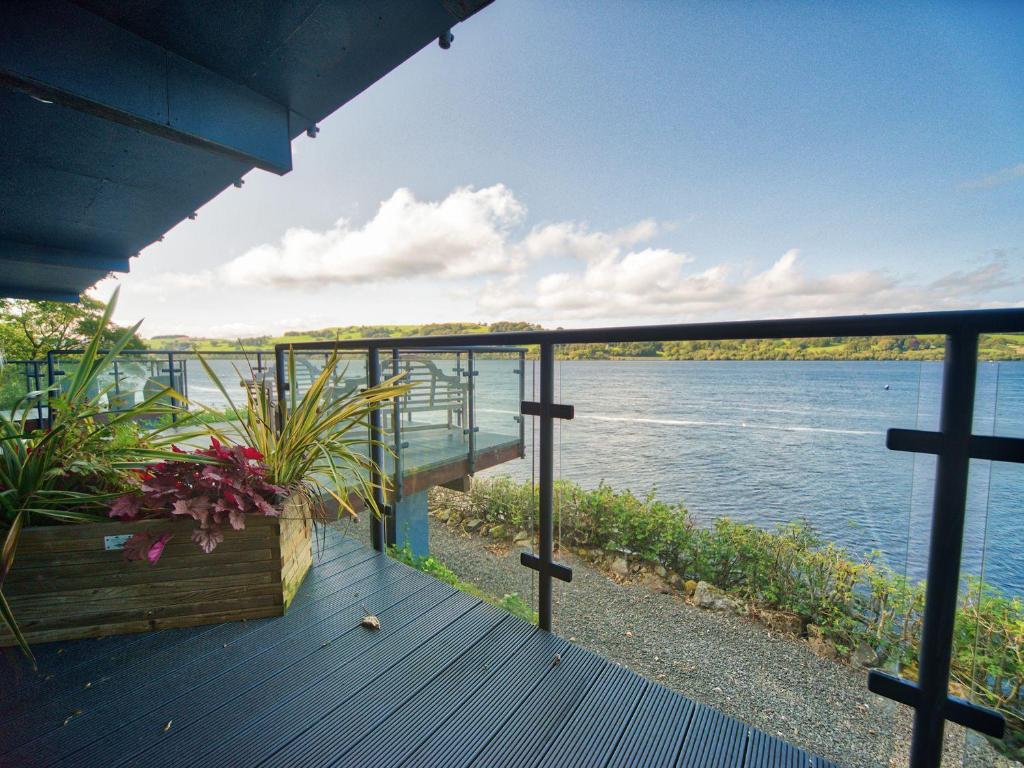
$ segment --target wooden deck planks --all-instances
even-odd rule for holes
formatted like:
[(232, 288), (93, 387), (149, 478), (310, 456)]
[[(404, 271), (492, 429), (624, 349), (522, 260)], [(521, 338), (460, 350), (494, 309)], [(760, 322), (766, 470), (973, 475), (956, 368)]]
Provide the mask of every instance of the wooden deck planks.
[[(42, 673), (34, 677), (12, 658), (0, 665), (0, 765), (22, 768), (115, 768), (119, 766), (194, 768), (315, 768), (341, 766), (461, 768), (465, 766), (651, 766), (763, 768), (836, 767), (665, 688), (332, 532), (287, 617), (37, 647)], [(373, 632), (359, 625), (364, 610), (380, 616), (381, 629)]]

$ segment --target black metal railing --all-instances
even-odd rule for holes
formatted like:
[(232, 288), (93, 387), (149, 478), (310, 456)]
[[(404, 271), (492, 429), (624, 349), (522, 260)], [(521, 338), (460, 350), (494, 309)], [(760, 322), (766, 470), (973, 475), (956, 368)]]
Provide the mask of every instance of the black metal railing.
[[(928, 334), (942, 335), (946, 338), (940, 423), (938, 431), (889, 430), (886, 444), (893, 450), (938, 454), (932, 510), (932, 534), (928, 561), (919, 673), (917, 682), (873, 670), (868, 679), (869, 690), (915, 708), (910, 761), (912, 768), (932, 767), (940, 764), (945, 720), (1000, 738), (1006, 725), (1001, 714), (949, 695), (949, 681), (964, 529), (970, 458), (1024, 463), (1024, 439), (972, 436), (979, 333), (1024, 332), (1024, 309), (899, 314), (517, 332), (300, 343), (277, 346), (278, 359), (288, 350), (365, 350), (371, 361), (371, 383), (379, 378), (379, 354), (396, 350), (438, 350), (455, 346), (476, 350), (506, 350), (511, 346), (536, 346), (539, 359), (539, 397), (536, 403), (522, 399), (521, 414), (539, 419), (538, 465), (539, 545), (536, 555), (522, 554), (522, 564), (538, 572), (538, 613), (540, 627), (550, 630), (552, 619), (552, 579), (571, 580), (571, 569), (553, 561), (554, 420), (574, 418), (573, 406), (554, 402), (555, 348), (561, 344), (590, 344)], [(374, 546), (381, 550), (385, 544), (380, 520), (374, 521)], [(375, 420), (376, 437), (381, 437), (379, 420)]]

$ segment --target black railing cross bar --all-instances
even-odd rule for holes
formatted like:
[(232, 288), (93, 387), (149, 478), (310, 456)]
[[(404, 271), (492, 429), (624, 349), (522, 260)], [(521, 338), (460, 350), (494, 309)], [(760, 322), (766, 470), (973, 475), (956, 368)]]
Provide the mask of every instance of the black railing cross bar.
[(545, 404), (540, 402), (528, 401), (522, 401), (520, 406), (522, 415), (527, 415), (554, 418), (564, 420), (572, 420), (574, 417), (574, 406), (569, 404)]
[[(971, 435), (969, 439), (969, 456), (974, 459), (1012, 463), (1024, 463), (1024, 438), (1017, 438), (993, 436)], [(945, 451), (948, 441), (941, 432), (904, 429), (891, 429), (887, 431), (886, 446), (891, 450), (938, 455)]]
[(573, 573), (571, 568), (562, 564), (553, 561), (545, 563), (536, 555), (526, 552), (520, 552), (520, 561), (521, 565), (536, 571), (543, 577), (555, 578), (567, 583), (572, 581)]

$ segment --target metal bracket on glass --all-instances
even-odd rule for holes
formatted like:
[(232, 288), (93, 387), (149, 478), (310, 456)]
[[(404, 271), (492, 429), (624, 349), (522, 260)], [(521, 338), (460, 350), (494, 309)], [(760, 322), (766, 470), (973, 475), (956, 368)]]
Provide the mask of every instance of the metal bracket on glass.
[[(1024, 463), (1024, 438), (1016, 438), (972, 435), (969, 440), (968, 452), (971, 458), (985, 460), (1014, 463)], [(891, 450), (939, 455), (946, 450), (946, 439), (942, 433), (929, 431), (893, 428), (887, 431), (886, 446)]]
[[(945, 719), (994, 738), (1003, 738), (1005, 730), (1005, 720), (1003, 715), (991, 709), (977, 705), (959, 697), (948, 696), (943, 709)], [(868, 688), (871, 692), (913, 708), (917, 708), (920, 696), (920, 691), (916, 683), (911, 680), (877, 670), (870, 670), (868, 678)]]
[(574, 405), (556, 404), (553, 403), (547, 406), (539, 402), (529, 401), (521, 401), (521, 414), (541, 417), (546, 416), (557, 419), (570, 420), (574, 418)]
[(545, 565), (537, 556), (530, 553), (522, 552), (520, 556), (521, 565), (543, 574), (545, 573), (564, 582), (571, 582), (573, 573), (572, 569), (567, 566), (558, 563), (552, 562)]

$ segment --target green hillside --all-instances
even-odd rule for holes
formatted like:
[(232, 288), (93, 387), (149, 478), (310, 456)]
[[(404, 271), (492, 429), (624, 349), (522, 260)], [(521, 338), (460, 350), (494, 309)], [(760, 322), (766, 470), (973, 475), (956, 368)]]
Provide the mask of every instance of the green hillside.
[[(944, 339), (940, 336), (905, 336), (844, 337), (696, 342), (658, 342), (609, 345), (566, 345), (559, 348), (559, 356), (563, 359), (766, 360), (942, 360)], [(305, 331), (290, 331), (279, 337), (263, 336), (236, 339), (218, 339), (181, 336), (158, 336), (145, 340), (150, 349), (216, 351), (234, 351), (241, 345), (250, 350), (270, 348), (279, 343), (413, 336), (462, 334), (536, 329), (540, 327), (529, 323), (503, 322), (489, 325), (473, 323), (443, 323), (420, 325), (347, 326)], [(980, 343), (980, 357), (984, 360), (1024, 360), (1024, 334), (982, 335)]]

